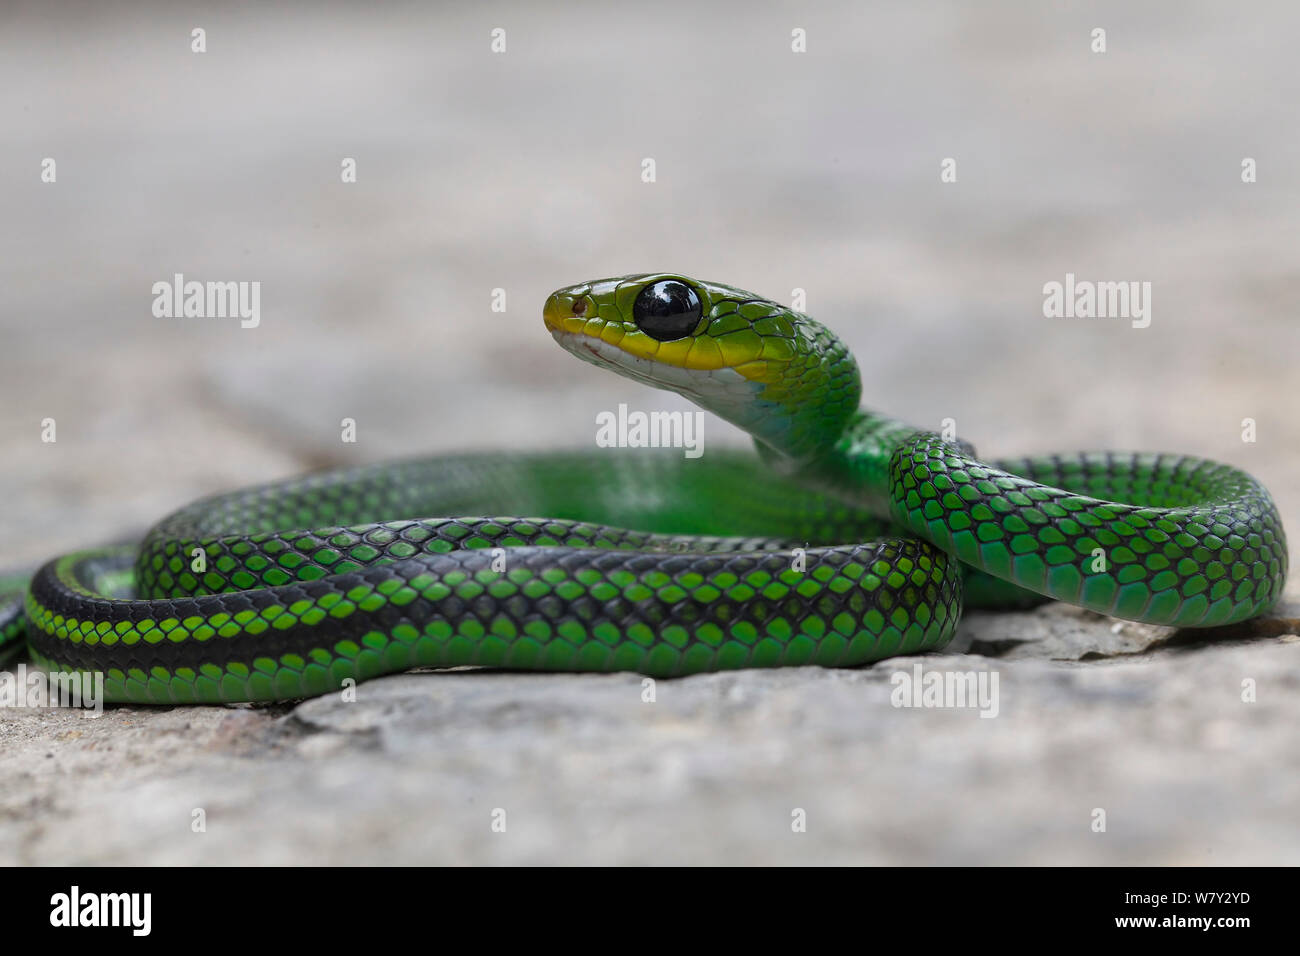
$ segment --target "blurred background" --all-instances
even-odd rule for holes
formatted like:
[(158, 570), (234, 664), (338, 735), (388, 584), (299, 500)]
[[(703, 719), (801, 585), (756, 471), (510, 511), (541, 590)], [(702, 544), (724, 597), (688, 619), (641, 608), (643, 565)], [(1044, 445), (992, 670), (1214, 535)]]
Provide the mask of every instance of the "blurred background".
[[(554, 345), (539, 321), (544, 295), (564, 283), (628, 272), (678, 270), (785, 300), (805, 288), (808, 310), (846, 338), (860, 361), (869, 405), (931, 428), (949, 416), (984, 455), (1088, 447), (1176, 450), (1232, 461), (1265, 479), (1294, 525), (1300, 503), (1295, 377), (1300, 328), (1295, 320), (1300, 77), (1291, 43), (1300, 15), (1286, 5), (1249, 17), (1233, 4), (988, 4), (666, 5), (634, 13), (592, 3), (349, 6), (7, 3), (0, 15), (0, 276), (4, 350), (0, 354), (0, 531), (9, 564), (139, 530), (196, 495), (292, 474), (306, 467), (462, 448), (593, 446), (595, 412), (628, 400), (636, 407), (678, 407), (675, 400), (577, 363)], [(262, 323), (153, 317), (151, 285), (180, 271), (187, 279), (261, 281)], [(1151, 281), (1153, 322), (1044, 318), (1042, 286), (1070, 272), (1082, 279)], [(744, 441), (716, 419), (708, 421), (708, 441)], [(357, 443), (339, 441), (341, 418), (357, 419)], [(1257, 160), (1258, 182), (1241, 182), (1242, 158)], [(57, 420), (57, 444), (40, 442), (44, 418)], [(1257, 444), (1240, 441), (1244, 417), (1257, 421)], [(207, 53), (190, 52), (193, 28), (206, 30)], [(940, 163), (955, 158), (957, 182), (940, 182)], [(1093, 28), (1106, 29), (1107, 52), (1091, 52)], [(806, 30), (807, 53), (792, 53), (792, 29)], [(41, 182), (44, 158), (56, 159), (57, 183)], [(356, 160), (356, 183), (340, 182), (343, 159)], [(657, 182), (640, 181), (645, 157), (656, 161)], [(493, 54), (491, 30), (505, 29), (506, 52)], [(506, 313), (491, 311), (495, 288), (506, 290)]]
[[(1300, 526), (1297, 268), (1300, 10), (1289, 4), (1071, 2), (750, 4), (722, 3), (233, 4), (9, 2), (0, 7), (0, 383), (0, 564), (26, 565), (75, 548), (134, 534), (193, 497), (326, 466), (469, 448), (594, 447), (595, 412), (617, 406), (680, 408), (681, 401), (582, 365), (553, 345), (539, 318), (549, 291), (588, 278), (667, 269), (725, 282), (783, 301), (804, 288), (809, 312), (839, 332), (858, 356), (868, 405), (930, 428), (948, 418), (986, 456), (1093, 447), (1181, 451), (1246, 467), (1271, 488), (1291, 529)], [(180, 272), (188, 279), (261, 282), (261, 326), (243, 330), (236, 319), (155, 318), (151, 286)], [(1152, 323), (1043, 317), (1043, 285), (1066, 277), (1152, 283)], [(742, 435), (710, 418), (706, 442), (743, 444)], [(915, 848), (882, 841), (886, 858), (907, 860)], [(342, 418), (357, 420), (357, 443), (340, 442)], [(1256, 160), (1258, 182), (1242, 183), (1243, 159)], [(40, 441), (45, 418), (57, 421), (57, 443)], [(940, 181), (944, 159), (956, 159), (956, 182)], [(793, 30), (806, 30), (806, 53), (791, 52)], [(1242, 442), (1244, 418), (1257, 422), (1257, 442)], [(57, 182), (42, 182), (44, 159), (56, 160)], [(194, 29), (205, 30), (206, 53), (191, 52)], [(506, 290), (506, 312), (492, 311), (493, 289)], [(642, 182), (643, 159), (655, 160), (656, 182)], [(341, 182), (341, 162), (351, 158), (357, 182)], [(1093, 52), (1093, 29), (1105, 29), (1106, 52)]]

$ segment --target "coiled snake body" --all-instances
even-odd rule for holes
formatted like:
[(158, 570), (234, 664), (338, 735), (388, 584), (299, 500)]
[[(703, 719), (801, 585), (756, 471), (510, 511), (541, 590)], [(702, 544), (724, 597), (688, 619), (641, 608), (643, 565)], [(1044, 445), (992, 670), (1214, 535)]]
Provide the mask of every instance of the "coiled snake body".
[(684, 395), (754, 435), (758, 455), (710, 451), (698, 460), (648, 452), (462, 456), (348, 470), (245, 490), (197, 502), (163, 520), (138, 547), (77, 553), (49, 562), (0, 616), (0, 656), (26, 646), (35, 662), (55, 672), (103, 673), (107, 700), (158, 703), (270, 700), (317, 695), (356, 681), (417, 666), (481, 665), (542, 670), (629, 670), (662, 677), (729, 668), (814, 664), (840, 667), (945, 645), (959, 623), (964, 589), (974, 604), (1024, 604), (1050, 597), (1130, 620), (1199, 628), (1237, 622), (1266, 611), (1281, 594), (1288, 558), (1280, 519), (1265, 487), (1240, 470), (1198, 459), (1167, 455), (1086, 453), (985, 464), (965, 445), (862, 410), (857, 365), (838, 338), (807, 316), (741, 290), (668, 273), (587, 282), (555, 292), (544, 307), (545, 325), (563, 347), (591, 363)]

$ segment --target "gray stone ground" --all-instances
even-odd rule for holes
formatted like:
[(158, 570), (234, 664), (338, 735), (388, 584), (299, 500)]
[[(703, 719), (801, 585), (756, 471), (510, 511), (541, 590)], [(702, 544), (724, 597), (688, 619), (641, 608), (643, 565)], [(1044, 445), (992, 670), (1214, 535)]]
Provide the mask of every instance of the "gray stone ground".
[[(1239, 463), (1267, 482), (1292, 529), (1300, 518), (1295, 320), (1300, 76), (1292, 46), (1300, 16), (1290, 5), (971, 4), (830, 4), (811, 12), (737, 4), (629, 16), (589, 5), (476, 5), (452, 13), (413, 6), (319, 10), (90, 5), (58, 15), (35, 4), (0, 14), (0, 324), (0, 564), (22, 566), (71, 548), (131, 535), (192, 497), (328, 465), (471, 447), (590, 446), (595, 410), (680, 404), (573, 362), (545, 336), (537, 313), (549, 289), (587, 277), (672, 267), (786, 298), (795, 286), (857, 352), (871, 404), (925, 425), (948, 418), (988, 456), (1084, 446), (1176, 450)], [(997, 672), (1000, 714), (891, 707), (891, 678), (914, 658), (854, 671), (746, 672), (659, 683), (650, 704), (637, 677), (420, 672), (363, 684), (355, 705), (328, 698), (274, 708), (112, 708), (96, 721), (53, 710), (9, 710), (0, 721), (0, 860), (25, 863), (459, 862), (1299, 863), (1300, 581), (1292, 577), (1291, 602), (1267, 621), (1204, 641), (1053, 605), (1028, 614), (969, 614), (952, 653), (923, 660), (925, 668)], [(178, 271), (194, 278), (262, 281), (263, 324), (153, 318), (150, 285)], [(1041, 287), (1065, 276), (1153, 283), (1153, 323), (1043, 318)], [(739, 443), (738, 434), (710, 420), (709, 442)], [(358, 420), (358, 444), (338, 442), (342, 417)], [(357, 158), (359, 182), (339, 183), (341, 158)], [(208, 53), (188, 52), (194, 26), (207, 28)], [(489, 53), (489, 30), (507, 29), (507, 53)], [(958, 182), (939, 183), (940, 160), (957, 158)], [(792, 28), (808, 30), (808, 53), (789, 52)], [(1108, 52), (1089, 52), (1092, 28), (1107, 29)], [(57, 184), (38, 181), (45, 156), (57, 159)], [(1258, 161), (1258, 183), (1241, 183), (1242, 158)], [(645, 156), (657, 159), (658, 182), (639, 182)], [(57, 419), (57, 443), (38, 440), (45, 417)], [(507, 289), (508, 312), (489, 311), (495, 287)], [(207, 811), (207, 833), (190, 832), (193, 809)], [(1241, 441), (1242, 419), (1257, 421), (1258, 442)]]

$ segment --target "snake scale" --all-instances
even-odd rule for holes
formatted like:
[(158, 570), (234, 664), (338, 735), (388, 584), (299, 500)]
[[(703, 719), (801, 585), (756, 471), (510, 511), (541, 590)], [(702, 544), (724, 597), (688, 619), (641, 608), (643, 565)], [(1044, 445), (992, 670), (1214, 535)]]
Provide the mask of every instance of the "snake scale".
[(102, 675), (108, 701), (160, 703), (264, 701), (317, 695), (379, 675), (420, 666), (480, 665), (535, 670), (634, 671), (661, 677), (732, 668), (801, 665), (846, 666), (943, 646), (954, 634), (963, 604), (1024, 605), (1051, 598), (1130, 620), (1197, 628), (1228, 624), (1263, 613), (1278, 599), (1288, 556), (1279, 516), (1265, 487), (1238, 469), (1185, 456), (1100, 452), (983, 463), (969, 445), (860, 409), (861, 382), (853, 356), (829, 330), (804, 314), (739, 289), (670, 273), (596, 280), (559, 290), (546, 301), (543, 321), (558, 343), (577, 357), (635, 380), (677, 392), (753, 435), (757, 453), (711, 451), (697, 460), (646, 451), (462, 455), (323, 473), (205, 499), (166, 517), (138, 545), (74, 553), (47, 563), (0, 609), (0, 658), (26, 651), (46, 670)]

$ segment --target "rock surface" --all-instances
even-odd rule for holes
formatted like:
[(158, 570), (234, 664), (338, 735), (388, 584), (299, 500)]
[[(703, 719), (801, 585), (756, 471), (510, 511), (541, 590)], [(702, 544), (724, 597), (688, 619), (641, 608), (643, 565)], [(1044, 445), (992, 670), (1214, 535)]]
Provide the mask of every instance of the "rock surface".
[[(804, 14), (716, 4), (630, 23), (617, 9), (536, 4), (513, 7), (207, 11), (198, 22), (98, 5), (66, 14), (37, 5), (6, 12), (0, 53), (0, 201), (10, 228), (1, 232), (0, 566), (22, 566), (73, 548), (131, 536), (192, 497), (318, 467), (463, 448), (591, 447), (597, 410), (682, 407), (676, 400), (574, 363), (543, 334), (538, 308), (551, 288), (587, 277), (675, 267), (786, 299), (796, 287), (856, 351), (871, 405), (933, 428), (948, 416), (989, 457), (1075, 447), (1172, 449), (1241, 464), (1271, 487), (1292, 530), (1300, 519), (1296, 238), (1300, 12), (1286, 4), (1245, 17), (1228, 4), (1180, 4), (1178, 18), (1117, 3), (1087, 6), (832, 4)], [(645, 687), (639, 677), (422, 672), (364, 683), (354, 704), (332, 697), (266, 708), (110, 708), (98, 720), (55, 709), (0, 711), (0, 859), (24, 863), (1299, 863), (1300, 579), (1293, 575), (1288, 602), (1269, 620), (1206, 635), (1123, 624), (1055, 604), (1022, 614), (969, 614), (950, 653), (849, 671), (809, 669), (702, 676)], [(173, 276), (262, 281), (262, 324), (154, 318), (150, 287)], [(1065, 277), (1152, 282), (1152, 322), (1044, 319), (1041, 288)], [(924, 671), (997, 674), (997, 710), (893, 707), (890, 696), (918, 663)], [(706, 441), (735, 444), (741, 436), (710, 418)], [(189, 52), (192, 27), (208, 30), (208, 53)], [(58, 159), (57, 184), (40, 182), (41, 158)], [(507, 53), (489, 52), (489, 30), (507, 29)], [(789, 52), (792, 28), (808, 30), (808, 53)], [(339, 442), (342, 418), (357, 419), (359, 442)], [(358, 160), (358, 183), (340, 183), (342, 158)], [(1089, 52), (1095, 26), (1108, 29), (1108, 53)], [(958, 159), (957, 183), (939, 183), (943, 158)], [(642, 158), (657, 159), (657, 182), (640, 182)], [(1258, 183), (1240, 181), (1244, 157), (1258, 161)], [(43, 419), (57, 420), (57, 443), (40, 441)], [(495, 288), (507, 290), (507, 312), (490, 311)]]
[[(1109, 622), (1055, 607), (1024, 615), (972, 614), (964, 639), (1036, 634), (1002, 658), (965, 653), (899, 658), (858, 670), (795, 669), (714, 674), (648, 684), (635, 675), (545, 675), (467, 671), (408, 673), (361, 684), (354, 703), (333, 695), (293, 706), (153, 709), (111, 708), (94, 720), (66, 711), (12, 712), (3, 725), (0, 854), (16, 862), (259, 863), (549, 863), (1212, 864), (1300, 862), (1295, 820), (1300, 778), (1279, 769), (1295, 764), (1293, 715), (1300, 688), (1300, 639), (1294, 635), (1183, 647), (1132, 638), (1119, 649)], [(992, 707), (945, 708), (894, 706), (914, 669), (997, 675)], [(192, 832), (195, 810), (203, 810), (206, 830)], [(1254, 702), (1243, 701), (1243, 681), (1253, 681)]]

